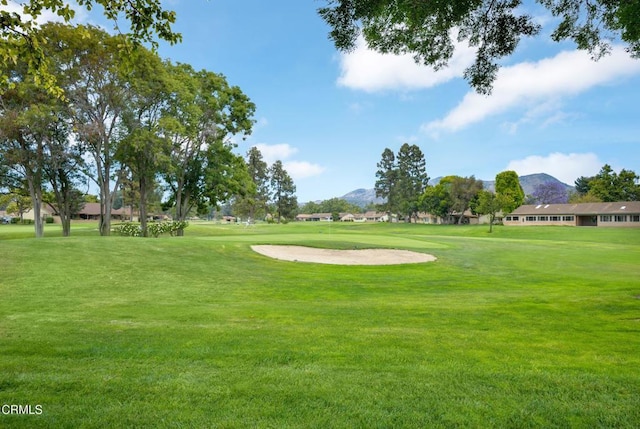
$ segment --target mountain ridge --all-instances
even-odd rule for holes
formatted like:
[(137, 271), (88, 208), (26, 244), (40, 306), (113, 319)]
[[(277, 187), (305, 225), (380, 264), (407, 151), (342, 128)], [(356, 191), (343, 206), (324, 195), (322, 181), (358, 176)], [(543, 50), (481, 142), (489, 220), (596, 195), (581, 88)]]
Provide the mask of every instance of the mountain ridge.
[[(536, 173), (534, 174), (524, 175), (519, 177), (520, 183), (526, 195), (531, 195), (539, 184), (553, 183), (559, 183), (568, 191), (575, 188), (546, 173)], [(367, 189), (363, 188), (359, 188), (337, 198), (343, 199), (352, 204), (364, 207), (372, 203), (377, 204), (383, 203), (384, 199), (376, 197), (374, 188)], [(495, 181), (482, 180), (484, 188), (491, 191), (495, 191)], [(430, 186), (436, 186), (443, 177), (438, 177), (429, 181)]]

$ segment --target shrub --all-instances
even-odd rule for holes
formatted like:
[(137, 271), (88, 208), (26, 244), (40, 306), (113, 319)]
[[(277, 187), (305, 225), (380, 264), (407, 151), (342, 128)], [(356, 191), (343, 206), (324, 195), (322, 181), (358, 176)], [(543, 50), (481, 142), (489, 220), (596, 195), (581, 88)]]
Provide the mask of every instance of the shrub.
[(126, 222), (116, 226), (112, 230), (114, 233), (125, 236), (134, 236), (136, 237), (141, 236), (142, 231), (140, 225), (136, 223)]
[(54, 218), (50, 216), (45, 218), (45, 222), (48, 224), (53, 224), (54, 222)]
[(13, 224), (18, 224), (20, 222), (20, 218), (18, 217), (13, 217), (12, 219), (11, 217), (10, 223)]
[[(169, 221), (167, 222), (150, 222), (147, 227), (148, 234), (156, 238), (162, 234), (169, 233), (172, 237), (179, 229), (184, 229), (188, 226), (188, 222), (184, 221)], [(141, 225), (137, 223), (128, 222), (118, 225), (113, 228), (113, 232), (125, 236), (133, 236), (137, 237), (142, 235)]]

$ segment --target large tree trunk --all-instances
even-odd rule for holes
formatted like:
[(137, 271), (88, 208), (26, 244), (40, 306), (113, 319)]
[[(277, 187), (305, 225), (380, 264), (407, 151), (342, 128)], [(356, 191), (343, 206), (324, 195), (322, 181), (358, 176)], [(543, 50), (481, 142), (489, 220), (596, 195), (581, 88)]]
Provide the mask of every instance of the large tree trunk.
[(141, 231), (143, 237), (148, 237), (147, 214), (146, 199), (147, 201), (147, 181), (145, 177), (140, 177), (139, 182), (140, 202), (139, 207), (139, 211)]
[(100, 185), (100, 215), (99, 230), (101, 236), (110, 236), (111, 213), (112, 205), (111, 201), (110, 188), (110, 182), (108, 178), (103, 178), (102, 182)]
[(44, 236), (43, 220), (41, 215), (42, 199), (42, 191), (38, 180), (33, 177), (28, 177), (28, 183), (30, 195), (32, 201), (34, 217), (34, 222), (35, 232), (36, 238), (40, 238)]
[[(176, 221), (186, 221), (186, 216), (187, 218), (189, 208), (188, 208), (190, 197), (188, 192), (184, 192), (184, 181), (178, 181), (177, 185), (176, 194)], [(183, 228), (176, 230), (176, 236), (184, 236), (184, 229)]]

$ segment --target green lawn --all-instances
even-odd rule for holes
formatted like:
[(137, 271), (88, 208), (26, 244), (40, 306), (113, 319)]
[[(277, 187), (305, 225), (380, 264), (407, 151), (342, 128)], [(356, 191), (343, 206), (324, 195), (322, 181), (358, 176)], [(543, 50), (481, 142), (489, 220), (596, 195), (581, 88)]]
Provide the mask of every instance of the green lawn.
[[(45, 239), (33, 240), (33, 226), (0, 225), (0, 404), (41, 405), (41, 415), (0, 415), (0, 427), (47, 427), (392, 428), (396, 427), (547, 428), (640, 428), (640, 229), (499, 227), (490, 235), (487, 227), (367, 224), (216, 225), (203, 223), (190, 225), (185, 237), (150, 239), (98, 236), (95, 224), (76, 225), (70, 238), (62, 238), (56, 225), (46, 225)], [(296, 244), (334, 248), (396, 247), (437, 255), (435, 263), (389, 266), (338, 266), (276, 261), (250, 251), (251, 243)]]

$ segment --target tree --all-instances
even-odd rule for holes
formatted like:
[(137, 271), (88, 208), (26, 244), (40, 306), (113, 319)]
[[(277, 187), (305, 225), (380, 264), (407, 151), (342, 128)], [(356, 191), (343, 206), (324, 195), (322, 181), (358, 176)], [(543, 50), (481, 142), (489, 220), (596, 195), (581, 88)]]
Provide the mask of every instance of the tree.
[(248, 173), (254, 185), (255, 192), (251, 192), (244, 197), (237, 197), (234, 208), (237, 213), (246, 215), (250, 219), (255, 219), (257, 214), (265, 215), (269, 198), (269, 188), (268, 165), (263, 159), (261, 153), (257, 147), (253, 146), (247, 153), (246, 158), (246, 162)]
[(233, 146), (227, 143), (218, 141), (208, 147), (206, 153), (206, 167), (203, 192), (209, 206), (217, 207), (219, 204), (228, 202), (236, 195), (242, 197), (255, 192), (255, 186), (248, 172), (246, 163), (242, 157), (232, 152)]
[(417, 145), (410, 145), (406, 143), (401, 146), (397, 158), (397, 173), (396, 181), (399, 209), (407, 221), (411, 221), (412, 218), (416, 216), (419, 210), (419, 198), (423, 193), (427, 185), (429, 178), (426, 172), (426, 165), (423, 153)]
[(452, 212), (458, 214), (458, 224), (462, 224), (465, 217), (464, 213), (470, 208), (470, 202), (478, 195), (479, 191), (483, 189), (483, 183), (481, 180), (477, 180), (474, 176), (467, 177), (453, 176), (449, 176), (441, 179), (441, 184), (443, 181), (450, 183), (449, 190)]
[(0, 70), (9, 75), (14, 83), (13, 88), (4, 92), (0, 97), (0, 157), (25, 186), (29, 194), (34, 215), (35, 234), (38, 238), (44, 236), (44, 226), (41, 214), (43, 199), (45, 140), (51, 137), (50, 128), (53, 121), (51, 98), (48, 94), (40, 89), (26, 73), (26, 64), (20, 62), (14, 67), (8, 64), (0, 66)]
[(76, 186), (82, 177), (84, 162), (80, 148), (70, 142), (70, 126), (67, 109), (58, 110), (58, 114), (64, 114), (64, 118), (58, 116), (57, 120), (52, 121), (50, 138), (45, 140), (44, 175), (51, 191), (44, 194), (43, 200), (58, 213), (62, 226), (63, 237), (71, 236), (71, 218), (85, 206), (81, 193)]
[(591, 179), (592, 181), (594, 177), (589, 177), (581, 176), (577, 179), (576, 179), (574, 183), (576, 192), (581, 195), (585, 195), (589, 192)]
[[(170, 200), (175, 206), (177, 220), (185, 220), (189, 212), (196, 207), (204, 211), (208, 203), (205, 189), (206, 173), (213, 171), (207, 168), (208, 147), (222, 143), (229, 148), (233, 147), (231, 137), (240, 135), (244, 137), (251, 134), (255, 106), (238, 86), (230, 86), (223, 75), (203, 70), (197, 72), (190, 66), (183, 63), (168, 67), (173, 90), (168, 102), (167, 117), (162, 121), (163, 133), (171, 140), (170, 168), (163, 177), (170, 190)], [(177, 231), (180, 236), (183, 231)], [(222, 149), (219, 145), (216, 150)]]
[[(456, 42), (465, 42), (476, 49), (475, 63), (465, 70), (464, 76), (478, 93), (489, 94), (496, 76), (501, 58), (512, 55), (522, 37), (530, 37), (539, 34), (541, 29), (532, 16), (522, 13), (521, 0), (428, 1), (380, 0), (326, 0), (327, 6), (319, 9), (319, 14), (331, 28), (330, 37), (338, 49), (345, 51), (353, 50), (361, 34), (369, 47), (381, 53), (412, 54), (416, 62), (430, 66), (437, 70), (446, 67), (453, 54)], [(560, 18), (560, 22), (551, 37), (554, 41), (573, 40), (579, 49), (589, 50), (595, 60), (610, 51), (609, 39), (620, 38), (628, 44), (628, 49), (634, 57), (640, 56), (640, 1), (537, 0), (556, 17)]]
[(439, 217), (445, 220), (449, 218), (453, 205), (449, 188), (450, 188), (450, 184), (446, 181), (442, 181), (434, 186), (428, 186), (420, 197), (419, 202), (421, 208), (428, 213)]
[(118, 147), (114, 157), (127, 167), (137, 181), (140, 198), (138, 206), (141, 231), (142, 237), (147, 237), (147, 200), (151, 193), (157, 175), (166, 169), (169, 161), (170, 140), (160, 134), (160, 126), (166, 102), (169, 96), (168, 83), (164, 65), (156, 55), (148, 51), (139, 49), (133, 62), (134, 66), (128, 80), (128, 103), (122, 118), (127, 134)]
[[(51, 73), (50, 57), (44, 47), (48, 38), (35, 21), (47, 10), (62, 18), (65, 23), (70, 23), (76, 12), (65, 0), (27, 0), (22, 3), (22, 14), (0, 9), (0, 38), (4, 41), (0, 46), (0, 62), (17, 64), (19, 60), (27, 63), (27, 72), (32, 78), (35, 84), (59, 95), (62, 91), (57, 82), (55, 73)], [(115, 29), (120, 30), (118, 23), (124, 18), (130, 25), (130, 32), (122, 41), (121, 58), (126, 58), (134, 48), (149, 41), (154, 47), (158, 46), (153, 34), (173, 44), (181, 40), (180, 34), (171, 30), (176, 18), (175, 12), (163, 9), (160, 0), (76, 0), (77, 5), (91, 11), (97, 5), (102, 6), (104, 15), (114, 23)], [(1, 74), (3, 88), (11, 85), (8, 74)], [(0, 5), (7, 6), (9, 0), (0, 0)]]
[(17, 215), (22, 222), (24, 213), (25, 213), (32, 209), (32, 202), (28, 190), (21, 188), (15, 188), (4, 194), (0, 194), (0, 207), (6, 207), (5, 209), (8, 214)]
[(569, 195), (564, 186), (559, 182), (549, 182), (545, 183), (540, 183), (536, 185), (529, 200), (529, 204), (564, 204), (568, 202)]
[(640, 186), (639, 182), (640, 178), (635, 172), (629, 170), (623, 169), (618, 174), (613, 170), (610, 165), (606, 164), (601, 168), (598, 174), (589, 180), (587, 194), (592, 196), (604, 202), (627, 201), (636, 201), (640, 199)]
[(495, 182), (495, 188), (498, 199), (503, 205), (502, 208), (503, 212), (507, 213), (511, 212), (523, 204), (525, 195), (519, 181), (518, 174), (514, 171), (504, 171), (496, 175)]
[(100, 213), (99, 230), (101, 235), (110, 235), (111, 211), (115, 193), (124, 174), (123, 167), (115, 156), (119, 146), (126, 134), (122, 122), (123, 114), (127, 105), (128, 86), (127, 71), (120, 61), (120, 48), (123, 37), (113, 37), (98, 29), (91, 27), (71, 27), (59, 24), (48, 24), (42, 27), (41, 34), (47, 39), (46, 51), (60, 86), (64, 89), (66, 100), (69, 104), (71, 120), (76, 139), (86, 154), (87, 162), (87, 174), (99, 188)]
[(276, 217), (279, 224), (282, 217), (290, 217), (297, 208), (297, 198), (295, 197), (296, 187), (292, 179), (284, 168), (281, 161), (277, 159), (269, 169), (272, 201), (275, 207)]
[(501, 211), (506, 206), (512, 203), (511, 197), (501, 194), (495, 194), (487, 190), (481, 190), (478, 194), (477, 199), (472, 204), (472, 211), (477, 214), (482, 215), (487, 215), (489, 218), (489, 231), (491, 234), (492, 229), (497, 213)]
[(377, 179), (374, 186), (376, 194), (376, 197), (384, 198), (385, 202), (380, 205), (381, 210), (386, 211), (390, 218), (392, 213), (398, 209), (397, 167), (395, 160), (395, 155), (393, 151), (387, 148), (384, 149), (381, 160), (377, 165), (378, 169), (376, 174)]

